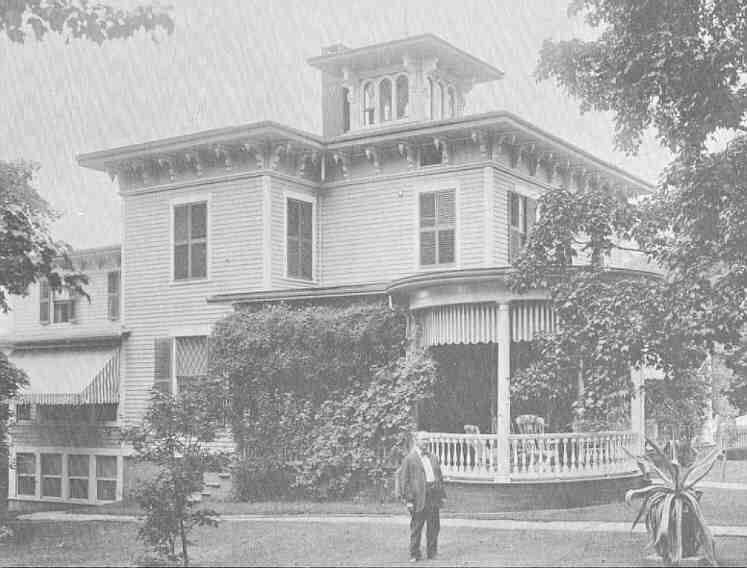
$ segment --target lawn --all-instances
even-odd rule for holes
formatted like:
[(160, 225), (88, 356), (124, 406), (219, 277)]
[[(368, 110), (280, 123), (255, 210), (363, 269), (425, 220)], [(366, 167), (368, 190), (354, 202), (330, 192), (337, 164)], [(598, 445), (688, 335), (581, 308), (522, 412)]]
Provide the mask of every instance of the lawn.
[[(403, 524), (386, 524), (374, 525), (351, 521), (343, 524), (283, 522), (225, 522), (217, 529), (196, 530), (192, 558), (195, 565), (243, 565), (256, 566), (279, 565), (289, 566), (298, 565), (407, 565), (407, 527)], [(495, 566), (502, 565), (593, 566), (608, 565), (643, 566), (652, 565), (643, 549), (645, 536), (626, 533), (577, 533), (513, 531), (446, 527), (442, 530), (439, 560), (424, 562), (423, 566)], [(136, 540), (136, 524), (123, 522), (32, 522), (22, 522), (18, 528), (18, 539), (0, 547), (0, 565), (43, 566), (82, 565), (124, 566), (133, 564), (144, 550)], [(723, 566), (739, 566), (747, 557), (747, 538), (717, 538), (718, 553)]]

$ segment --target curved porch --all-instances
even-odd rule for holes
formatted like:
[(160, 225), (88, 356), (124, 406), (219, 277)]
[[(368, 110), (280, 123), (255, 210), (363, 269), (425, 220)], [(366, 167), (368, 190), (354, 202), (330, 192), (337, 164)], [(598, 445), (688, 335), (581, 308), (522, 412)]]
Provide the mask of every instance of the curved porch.
[[(633, 456), (642, 453), (644, 420), (642, 391), (635, 395), (620, 427), (600, 432), (564, 432), (518, 433), (513, 427), (509, 379), (515, 371), (523, 350), (537, 333), (555, 330), (555, 318), (545, 290), (536, 290), (520, 295), (513, 293), (506, 284), (509, 268), (486, 268), (421, 274), (392, 283), (387, 292), (408, 307), (415, 337), (413, 347), (431, 348), (436, 352), (448, 352), (448, 368), (453, 380), (444, 395), (456, 398), (458, 410), (439, 408), (438, 400), (429, 417), (416, 408), (418, 427), (425, 432), (432, 453), (439, 459), (446, 481), (474, 489), (477, 485), (536, 484), (559, 484), (570, 487), (584, 481), (597, 483), (611, 480), (632, 479), (641, 476)], [(640, 384), (641, 374), (631, 369), (634, 384)], [(549, 429), (566, 422), (549, 420)]]

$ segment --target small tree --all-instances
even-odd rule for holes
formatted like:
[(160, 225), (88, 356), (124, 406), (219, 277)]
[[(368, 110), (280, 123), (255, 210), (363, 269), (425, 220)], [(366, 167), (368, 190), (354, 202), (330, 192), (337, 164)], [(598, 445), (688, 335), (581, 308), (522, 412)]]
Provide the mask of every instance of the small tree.
[(138, 461), (149, 463), (156, 467), (155, 475), (140, 485), (135, 496), (138, 503), (145, 511), (145, 521), (138, 533), (138, 538), (154, 549), (160, 558), (170, 562), (181, 562), (183, 566), (189, 566), (188, 535), (195, 526), (218, 526), (217, 513), (210, 509), (197, 507), (195, 496), (204, 488), (203, 474), (219, 458), (209, 453), (208, 444), (214, 440), (217, 429), (221, 398), (213, 395), (218, 391), (201, 382), (199, 392), (195, 389), (188, 389), (175, 396), (154, 391), (150, 407), (146, 413), (143, 426), (126, 432), (125, 439), (133, 444)]

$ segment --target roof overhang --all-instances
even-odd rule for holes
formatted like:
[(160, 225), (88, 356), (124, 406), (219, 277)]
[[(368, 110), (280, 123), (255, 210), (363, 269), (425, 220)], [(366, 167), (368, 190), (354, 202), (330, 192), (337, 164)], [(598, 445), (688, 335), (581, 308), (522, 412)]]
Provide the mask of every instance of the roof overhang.
[(604, 175), (612, 177), (627, 187), (630, 196), (651, 194), (655, 189), (654, 185), (558, 137), (507, 111), (494, 111), (464, 117), (418, 123), (406, 123), (373, 131), (358, 131), (345, 134), (329, 139), (325, 148), (330, 151), (341, 151), (378, 144), (395, 144), (399, 142), (425, 140), (441, 136), (468, 139), (479, 133), (487, 133), (495, 137), (504, 137), (515, 145), (534, 146), (533, 152), (538, 155), (553, 155), (557, 161), (566, 161), (575, 166), (598, 171)]
[(400, 62), (406, 57), (437, 57), (440, 68), (457, 77), (478, 83), (501, 79), (504, 74), (501, 70), (477, 58), (432, 34), (423, 34), (383, 43), (376, 44), (354, 49), (346, 49), (308, 59), (310, 65), (333, 75), (341, 75), (346, 67), (361, 70), (385, 66)]
[(201, 148), (213, 149), (222, 145), (240, 145), (249, 142), (256, 144), (268, 144), (281, 142), (294, 143), (311, 149), (322, 150), (323, 140), (315, 135), (271, 121), (261, 121), (239, 126), (209, 130), (137, 144), (77, 155), (78, 165), (96, 170), (110, 172), (116, 170), (120, 163), (141, 159), (167, 156)]
[(78, 349), (91, 348), (110, 348), (115, 347), (121, 344), (123, 339), (129, 335), (129, 331), (126, 330), (112, 333), (69, 335), (62, 337), (57, 334), (47, 336), (15, 337), (4, 345), (10, 348), (14, 351), (19, 351), (53, 349), (68, 348)]
[(373, 298), (386, 296), (387, 284), (383, 283), (368, 283), (355, 285), (274, 290), (267, 290), (220, 294), (208, 297), (207, 303), (230, 303), (235, 305), (248, 304), (257, 304), (281, 302), (299, 302), (353, 298)]

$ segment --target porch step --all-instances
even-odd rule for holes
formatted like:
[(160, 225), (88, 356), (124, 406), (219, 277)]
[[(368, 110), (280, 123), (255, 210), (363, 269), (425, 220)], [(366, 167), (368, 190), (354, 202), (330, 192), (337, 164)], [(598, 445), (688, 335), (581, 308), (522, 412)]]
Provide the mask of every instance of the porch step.
[(200, 494), (202, 498), (206, 498), (211, 496), (211, 493), (207, 491), (204, 491)]
[(231, 478), (231, 474), (228, 472), (221, 472), (217, 474), (220, 479), (229, 479)]
[(216, 482), (206, 482), (205, 485), (206, 487), (216, 489), (221, 487), (220, 483)]

